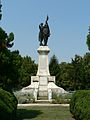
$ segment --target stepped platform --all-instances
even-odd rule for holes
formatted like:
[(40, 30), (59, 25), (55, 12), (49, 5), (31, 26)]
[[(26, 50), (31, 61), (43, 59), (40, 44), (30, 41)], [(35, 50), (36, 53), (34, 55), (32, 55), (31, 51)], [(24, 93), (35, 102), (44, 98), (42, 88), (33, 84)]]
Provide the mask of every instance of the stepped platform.
[(51, 100), (47, 100), (43, 99), (44, 100), (36, 100), (35, 103), (42, 104), (49, 104), (53, 102)]

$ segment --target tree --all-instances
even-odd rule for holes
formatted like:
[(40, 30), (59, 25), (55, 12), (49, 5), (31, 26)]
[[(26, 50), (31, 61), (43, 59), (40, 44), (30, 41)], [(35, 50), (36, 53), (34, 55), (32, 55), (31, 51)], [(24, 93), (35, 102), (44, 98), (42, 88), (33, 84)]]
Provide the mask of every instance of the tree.
[(74, 59), (72, 59), (73, 70), (73, 74), (71, 75), (72, 77), (73, 82), (73, 86), (74, 90), (79, 89), (81, 89), (81, 85), (82, 81), (81, 83), (83, 76), (83, 68), (82, 61), (82, 57), (78, 55), (77, 56), (76, 54)]
[(86, 53), (83, 58), (83, 73), (82, 86), (83, 89), (90, 89), (90, 53)]
[(31, 76), (32, 76), (36, 75), (37, 67), (37, 66), (33, 60), (32, 61), (31, 57), (25, 56), (27, 57), (23, 57), (22, 60), (21, 68), (19, 70), (20, 75), (19, 82), (20, 80), (20, 85), (23, 87), (28, 86), (31, 82)]
[(1, 87), (6, 90), (9, 91), (10, 91), (14, 88), (19, 84), (19, 79), (18, 81), (19, 75), (19, 69), (21, 65), (21, 57), (17, 51), (15, 51), (11, 52), (10, 50), (6, 49), (0, 52), (0, 87)]
[(90, 26), (89, 29), (89, 34), (87, 36), (87, 42), (86, 43), (88, 47), (88, 50), (90, 50)]
[(14, 38), (14, 34), (11, 32), (8, 36), (7, 34), (0, 26), (0, 51), (1, 51), (7, 48), (11, 48), (12, 47), (14, 43), (13, 42)]
[(0, 21), (2, 17), (1, 11), (2, 13), (1, 9), (2, 5), (0, 0)]
[[(2, 87), (4, 89), (11, 91), (12, 87), (13, 87), (14, 83), (13, 81), (15, 77), (13, 77), (13, 75), (16, 76), (13, 74), (16, 74), (12, 61), (12, 54), (10, 50), (7, 48), (11, 48), (13, 46), (14, 34), (12, 32), (8, 35), (5, 31), (6, 30), (3, 30), (0, 26), (0, 87)], [(1, 15), (2, 17), (1, 12), (1, 8), (2, 6), (0, 2), (0, 21), (1, 19)]]
[(54, 55), (53, 55), (50, 60), (49, 67), (50, 73), (51, 75), (56, 77), (56, 84), (59, 85), (59, 78), (58, 80), (60, 72), (59, 63), (57, 57)]
[(11, 32), (8, 36), (7, 34), (0, 26), (0, 86), (4, 89), (10, 90), (11, 88), (11, 86), (12, 82), (10, 81), (12, 81), (11, 78), (10, 74), (13, 73), (14, 75), (14, 71), (12, 71), (13, 66), (14, 67), (11, 60), (12, 58), (11, 57), (11, 53), (9, 49), (8, 48), (13, 46), (14, 34), (12, 33)]
[(73, 73), (72, 74), (73, 70), (72, 72), (73, 68), (73, 67), (71, 63), (61, 62), (59, 66), (60, 66), (60, 70), (59, 83), (61, 85), (58, 85), (62, 87), (66, 90), (73, 90), (72, 85), (72, 76), (71, 76)]

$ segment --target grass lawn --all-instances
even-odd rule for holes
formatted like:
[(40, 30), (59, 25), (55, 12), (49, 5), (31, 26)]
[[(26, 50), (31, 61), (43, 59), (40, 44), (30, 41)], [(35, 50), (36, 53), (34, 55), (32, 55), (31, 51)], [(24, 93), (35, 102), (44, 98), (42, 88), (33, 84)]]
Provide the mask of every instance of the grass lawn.
[(46, 105), (46, 107), (42, 106), (37, 106), (31, 107), (32, 106), (28, 107), (18, 107), (17, 114), (17, 120), (74, 120), (72, 117), (71, 113), (69, 111), (69, 107), (57, 106), (52, 107), (50, 106), (47, 107)]

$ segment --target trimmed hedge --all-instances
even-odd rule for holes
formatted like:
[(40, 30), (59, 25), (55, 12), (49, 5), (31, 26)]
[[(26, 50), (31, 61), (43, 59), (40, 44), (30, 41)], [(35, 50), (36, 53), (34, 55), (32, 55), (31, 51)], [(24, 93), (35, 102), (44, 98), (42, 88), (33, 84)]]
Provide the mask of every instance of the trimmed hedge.
[(17, 104), (17, 100), (15, 96), (12, 94), (0, 88), (0, 120), (14, 120), (16, 117)]
[(80, 90), (76, 92), (75, 92), (72, 97), (70, 103), (70, 111), (73, 115), (76, 120), (90, 120), (90, 90)]

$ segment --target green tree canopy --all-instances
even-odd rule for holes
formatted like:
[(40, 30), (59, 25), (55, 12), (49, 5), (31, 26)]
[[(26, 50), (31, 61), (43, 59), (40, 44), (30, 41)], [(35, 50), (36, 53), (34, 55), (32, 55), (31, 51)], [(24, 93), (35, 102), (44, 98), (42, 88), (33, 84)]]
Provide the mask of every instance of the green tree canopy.
[(56, 78), (56, 83), (58, 86), (58, 80), (60, 72), (59, 63), (57, 57), (54, 55), (53, 55), (50, 60), (49, 67), (51, 76), (55, 76)]
[(87, 39), (86, 43), (88, 47), (88, 50), (90, 50), (90, 26), (89, 29), (89, 34), (87, 35)]
[(0, 0), (0, 21), (2, 17), (2, 12), (1, 14), (2, 10), (1, 9), (2, 5)]
[(58, 85), (62, 87), (66, 90), (73, 90), (72, 83), (72, 76), (71, 76), (73, 73), (73, 67), (71, 63), (61, 62), (59, 66), (60, 66), (60, 70), (59, 83), (61, 85)]
[(14, 43), (13, 42), (14, 38), (14, 34), (11, 32), (8, 36), (7, 34), (0, 26), (0, 51), (4, 50), (2, 49), (11, 48), (12, 47)]
[(22, 57), (22, 61), (21, 66), (19, 70), (20, 76), (19, 81), (20, 79), (20, 84), (22, 87), (30, 85), (31, 81), (31, 76), (37, 75), (36, 74), (37, 70), (37, 66), (34, 61), (35, 60), (30, 59), (32, 58), (27, 56), (26, 57)]

